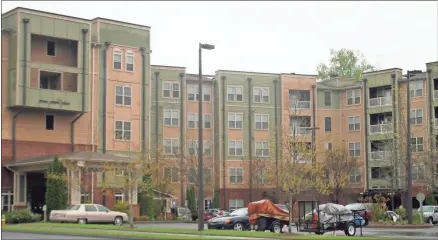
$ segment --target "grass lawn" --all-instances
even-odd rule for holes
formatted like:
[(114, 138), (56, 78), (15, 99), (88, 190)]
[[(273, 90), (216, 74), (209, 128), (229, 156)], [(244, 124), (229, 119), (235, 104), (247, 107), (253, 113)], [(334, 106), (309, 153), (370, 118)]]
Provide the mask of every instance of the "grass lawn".
[[(86, 235), (90, 234), (90, 236), (102, 236), (152, 238), (170, 238), (175, 239), (176, 236), (179, 239), (193, 239), (195, 236), (185, 237), (187, 236), (170, 235), (173, 234), (183, 234), (196, 235), (219, 236), (247, 237), (258, 238), (283, 239), (348, 239), (352, 240), (359, 239), (366, 240), (381, 239), (383, 238), (360, 237), (360, 236), (353, 237), (341, 236), (334, 236), (330, 233), (320, 236), (314, 234), (310, 235), (307, 234), (301, 235), (277, 234), (269, 232), (260, 232), (221, 230), (207, 230), (200, 232), (196, 230), (190, 229), (160, 228), (161, 227), (145, 228), (135, 228), (131, 229), (128, 225), (123, 226), (103, 225), (92, 224), (84, 225), (72, 224), (50, 223), (34, 223), (30, 224), (7, 225), (2, 229), (9, 231), (33, 231), (41, 233), (47, 232), (52, 233)], [(155, 235), (150, 233), (162, 233), (159, 235)], [(127, 234), (125, 235), (118, 235), (120, 234)], [(358, 231), (357, 234), (361, 234)]]

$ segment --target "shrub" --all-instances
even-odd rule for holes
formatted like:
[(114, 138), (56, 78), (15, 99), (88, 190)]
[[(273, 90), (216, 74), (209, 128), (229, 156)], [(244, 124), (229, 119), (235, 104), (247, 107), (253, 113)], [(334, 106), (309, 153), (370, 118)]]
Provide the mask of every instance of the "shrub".
[(149, 217), (147, 216), (140, 216), (138, 217), (134, 217), (134, 221), (149, 221)]
[(385, 220), (386, 216), (387, 206), (381, 203), (373, 203), (371, 206), (374, 216), (373, 220), (376, 221)]
[(29, 209), (20, 209), (22, 210), (17, 210), (9, 212), (5, 214), (6, 222), (6, 223), (10, 224), (27, 223), (36, 222), (41, 221), (42, 217), (42, 215), (40, 214), (36, 214), (32, 213)]
[(428, 194), (425, 200), (425, 204), (426, 203), (425, 205), (434, 205), (438, 205), (438, 204), (437, 200), (436, 200), (434, 195), (430, 193), (431, 194)]
[(401, 207), (395, 210), (395, 211), (402, 219), (406, 219), (406, 209), (401, 206)]
[(113, 207), (113, 211), (116, 211), (125, 213), (129, 215), (129, 204), (127, 202), (121, 201), (117, 201), (115, 205)]

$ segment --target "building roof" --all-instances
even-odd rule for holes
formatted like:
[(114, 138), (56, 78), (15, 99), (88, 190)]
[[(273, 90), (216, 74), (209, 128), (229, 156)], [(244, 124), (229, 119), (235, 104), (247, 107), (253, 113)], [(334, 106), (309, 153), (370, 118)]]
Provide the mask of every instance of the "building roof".
[[(198, 81), (199, 79), (199, 75), (197, 74), (186, 74), (186, 80), (189, 81)], [(215, 78), (215, 76), (213, 75), (203, 75), (202, 77), (202, 81), (213, 82)]]

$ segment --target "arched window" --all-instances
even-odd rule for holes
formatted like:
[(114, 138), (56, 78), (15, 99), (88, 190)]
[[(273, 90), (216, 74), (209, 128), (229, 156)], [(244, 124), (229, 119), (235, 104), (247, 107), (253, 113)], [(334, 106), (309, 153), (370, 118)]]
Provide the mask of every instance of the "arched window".
[(122, 51), (119, 49), (115, 48), (113, 51), (113, 69), (116, 70), (122, 70)]
[(126, 50), (126, 71), (129, 72), (133, 72), (134, 70), (134, 53), (132, 51), (128, 50), (127, 52)]

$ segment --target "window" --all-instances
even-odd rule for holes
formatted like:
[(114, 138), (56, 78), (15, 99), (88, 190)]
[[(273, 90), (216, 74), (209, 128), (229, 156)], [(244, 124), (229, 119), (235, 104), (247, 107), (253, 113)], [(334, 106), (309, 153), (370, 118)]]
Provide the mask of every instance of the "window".
[(178, 154), (179, 152), (179, 140), (177, 139), (164, 139), (164, 148), (165, 154)]
[(265, 87), (254, 87), (253, 89), (254, 99), (254, 103), (269, 103), (269, 88)]
[(232, 112), (228, 113), (229, 129), (242, 129), (243, 125), (243, 113), (230, 113)]
[(229, 141), (229, 155), (232, 156), (242, 156), (243, 154), (243, 141)]
[(259, 142), (256, 142), (256, 156), (261, 157), (265, 157), (269, 156), (269, 145), (268, 141), (263, 141)]
[(361, 182), (361, 169), (359, 168), (353, 168), (352, 170), (351, 168), (350, 175), (350, 183), (353, 184), (360, 184)]
[(228, 96), (228, 101), (233, 102), (242, 102), (243, 100), (243, 87), (241, 86), (228, 86), (227, 90)]
[(360, 104), (361, 92), (361, 90), (359, 89), (354, 89), (356, 90), (351, 90), (347, 91), (347, 105)]
[(326, 143), (325, 148), (325, 149), (329, 151), (332, 150), (332, 143)]
[(413, 124), (422, 124), (423, 116), (423, 109), (412, 109), (410, 113), (410, 123)]
[(121, 50), (117, 49), (114, 49), (113, 52), (113, 69), (116, 70), (121, 70), (122, 68), (122, 54)]
[(269, 184), (267, 177), (267, 171), (263, 169), (257, 169), (256, 172), (256, 181), (257, 185), (262, 185)]
[(189, 183), (193, 183), (192, 184), (197, 182), (197, 172), (195, 168), (190, 168), (189, 171), (189, 180), (188, 178)]
[[(204, 168), (204, 184), (211, 184), (212, 182), (212, 172), (211, 168)], [(193, 168), (190, 168), (189, 171), (189, 183), (196, 183), (198, 178), (197, 169)]]
[(423, 137), (412, 137), (411, 140), (412, 152), (423, 152), (424, 148), (424, 146)]
[(204, 178), (204, 184), (211, 184), (212, 182), (212, 169), (210, 168), (206, 168), (205, 167), (203, 176)]
[(329, 132), (332, 131), (331, 122), (331, 117), (325, 117), (325, 132)]
[(188, 100), (193, 101), (198, 101), (199, 99), (199, 95), (198, 86), (194, 85), (188, 85), (187, 87), (187, 91), (188, 97), (187, 95)]
[(423, 94), (423, 81), (421, 80), (419, 81), (414, 81), (410, 82), (410, 97), (415, 97), (422, 96)]
[(124, 193), (120, 192), (116, 192), (118, 193), (115, 193), (115, 201), (118, 202), (123, 202), (124, 200)]
[(187, 144), (188, 149), (188, 153), (190, 156), (194, 156), (197, 155), (198, 143), (198, 141), (188, 141)]
[(179, 98), (180, 86), (178, 82), (163, 82), (163, 98)]
[(127, 51), (126, 54), (126, 71), (129, 72), (133, 72), (134, 70), (134, 55), (132, 51)]
[(208, 128), (207, 129), (211, 128), (211, 114), (205, 114), (204, 117), (204, 128)]
[(47, 43), (47, 53), (46, 51), (47, 56), (56, 56), (56, 46), (55, 41), (51, 40), (48, 40)]
[(115, 121), (115, 139), (118, 140), (130, 140), (131, 132), (131, 122), (129, 121)]
[(207, 140), (204, 140), (203, 145), (204, 151), (204, 155), (206, 156), (210, 156), (211, 154), (211, 142)]
[(199, 127), (199, 115), (196, 113), (188, 113), (188, 128), (190, 129), (194, 129)]
[(230, 168), (229, 170), (230, 180), (230, 184), (242, 184), (243, 182), (243, 169), (241, 168)]
[(392, 172), (390, 167), (372, 167), (371, 170), (371, 178), (374, 179), (386, 179), (391, 177), (392, 176)]
[(212, 101), (211, 100), (211, 87), (209, 86), (203, 86), (203, 101), (208, 102)]
[(349, 131), (356, 131), (360, 130), (360, 117), (358, 116), (352, 116), (354, 117), (349, 117), (348, 120)]
[(105, 212), (109, 211), (107, 208), (99, 204), (96, 204), (96, 206), (99, 212)]
[(360, 155), (360, 142), (355, 142), (357, 143), (349, 143), (349, 152), (351, 157), (359, 157)]
[(324, 92), (324, 105), (327, 106), (331, 106), (331, 92), (326, 92), (328, 91)]
[(40, 88), (42, 89), (57, 90), (61, 90), (61, 73), (55, 72), (40, 71)]
[(87, 193), (81, 193), (81, 204), (88, 204), (89, 202), (89, 194)]
[(256, 129), (259, 130), (268, 130), (269, 115), (267, 114), (255, 114)]
[(54, 124), (55, 116), (53, 115), (46, 115), (46, 130), (54, 130)]
[(229, 202), (229, 206), (230, 210), (235, 210), (241, 208), (245, 207), (244, 206), (244, 200), (242, 199), (230, 199)]
[(1, 194), (2, 198), (1, 201), (2, 211), (4, 212), (8, 212), (12, 211), (13, 199), (13, 193), (10, 191), (6, 192), (2, 192)]
[(167, 126), (178, 126), (179, 124), (179, 110), (175, 110), (166, 109), (162, 110), (164, 111), (163, 118), (164, 116), (164, 125)]
[(412, 169), (412, 180), (426, 180), (425, 175), (425, 166), (423, 165), (419, 165), (417, 166), (413, 166)]
[(116, 86), (116, 105), (131, 106), (131, 87), (127, 86)]
[(164, 174), (166, 179), (172, 183), (180, 182), (179, 181), (179, 169), (175, 167), (171, 167), (173, 168), (164, 168)]
[(124, 170), (122, 169), (116, 169), (115, 171), (115, 175), (118, 176), (124, 176)]
[(93, 205), (85, 205), (85, 211), (88, 212), (97, 212), (97, 208)]

